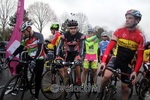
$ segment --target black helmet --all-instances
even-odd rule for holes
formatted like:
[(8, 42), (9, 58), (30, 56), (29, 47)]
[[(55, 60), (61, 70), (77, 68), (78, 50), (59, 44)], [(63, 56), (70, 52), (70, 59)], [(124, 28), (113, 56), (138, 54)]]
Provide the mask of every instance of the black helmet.
[(69, 22), (68, 20), (68, 24), (67, 22), (68, 27), (74, 26), (78, 26), (78, 22), (74, 20), (70, 20)]
[(150, 41), (147, 41), (145, 44), (145, 49), (148, 49), (149, 44), (150, 46)]

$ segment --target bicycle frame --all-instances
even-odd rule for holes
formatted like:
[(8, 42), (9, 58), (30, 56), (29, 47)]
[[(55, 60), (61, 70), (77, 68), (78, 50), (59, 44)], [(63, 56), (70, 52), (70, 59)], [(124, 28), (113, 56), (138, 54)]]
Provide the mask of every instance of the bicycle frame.
[[(109, 81), (108, 85), (104, 88), (106, 88), (105, 91), (106, 92), (105, 95), (107, 96), (104, 96), (104, 100), (109, 100), (107, 99), (113, 98), (113, 95), (118, 92), (116, 92), (117, 88), (116, 89), (118, 78), (121, 79), (119, 78), (121, 74), (122, 75), (130, 76), (130, 74), (124, 73), (109, 67), (105, 68), (109, 70), (113, 73), (113, 74), (110, 80)], [(131, 84), (127, 85), (131, 87), (129, 87), (131, 90), (131, 92), (128, 98), (129, 98), (129, 100), (132, 95), (133, 89)], [(111, 93), (109, 95), (108, 92), (109, 94), (109, 89), (111, 89)], [(135, 78), (133, 76), (131, 81)]]

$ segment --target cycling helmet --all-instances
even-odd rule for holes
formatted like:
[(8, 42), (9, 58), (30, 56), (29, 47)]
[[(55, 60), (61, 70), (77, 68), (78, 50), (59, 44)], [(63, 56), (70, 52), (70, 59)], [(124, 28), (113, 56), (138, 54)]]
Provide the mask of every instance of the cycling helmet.
[(145, 49), (148, 49), (149, 44), (150, 46), (150, 41), (147, 41), (145, 44)]
[(88, 33), (94, 33), (94, 30), (91, 28), (89, 28), (88, 31)]
[(20, 29), (21, 33), (22, 32), (28, 28), (26, 27), (31, 27), (31, 25), (29, 21), (24, 22), (21, 26)]
[(59, 28), (59, 24), (52, 24), (50, 28), (52, 30), (53, 29), (58, 30)]
[(101, 34), (102, 38), (103, 36), (107, 36), (108, 38), (108, 33), (106, 32), (102, 32)]
[(69, 22), (68, 20), (68, 24), (67, 22), (68, 27), (74, 26), (78, 26), (78, 22), (74, 20), (70, 20)]
[(141, 20), (142, 14), (141, 15), (140, 11), (132, 9), (131, 9), (127, 11), (125, 15), (125, 16), (129, 14), (133, 15), (134, 17), (140, 20)]

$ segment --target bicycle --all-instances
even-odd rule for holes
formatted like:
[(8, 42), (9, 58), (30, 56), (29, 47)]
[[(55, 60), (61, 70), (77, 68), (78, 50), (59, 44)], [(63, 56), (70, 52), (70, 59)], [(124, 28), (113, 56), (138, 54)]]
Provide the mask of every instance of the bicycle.
[(144, 100), (146, 92), (147, 92), (150, 87), (150, 77), (145, 76), (147, 75), (147, 74), (150, 70), (150, 64), (149, 63), (144, 65), (147, 66), (148, 70), (145, 72), (144, 70), (142, 73), (143, 76), (140, 82), (139, 87), (139, 100)]
[(46, 61), (44, 65), (48, 66), (46, 67), (49, 68), (43, 75), (42, 78), (41, 86), (41, 90), (43, 94), (47, 99), (51, 99), (52, 100), (57, 99), (61, 97), (63, 93), (64, 92), (60, 90), (59, 87), (63, 87), (64, 85), (63, 76), (59, 73), (59, 69), (54, 62), (54, 60), (48, 60), (50, 61)]
[[(113, 72), (113, 74), (111, 78), (110, 78), (108, 83), (104, 90), (104, 95), (102, 100), (113, 100), (114, 95), (117, 93), (117, 82), (119, 78), (120, 80), (120, 75), (123, 75), (130, 76), (130, 75), (126, 73), (120, 72), (120, 70), (116, 69), (116, 70), (110, 67), (105, 68), (109, 70), (112, 72)], [(131, 82), (129, 85), (128, 85), (130, 89), (130, 93), (128, 99), (130, 99), (132, 95), (133, 91), (133, 87)], [(102, 73), (102, 70), (101, 72), (102, 68), (99, 73), (98, 72), (99, 77)], [(132, 79), (133, 81), (135, 77), (132, 77), (131, 81), (132, 83)]]
[(12, 62), (17, 62), (21, 64), (22, 66), (20, 73), (15, 75), (11, 78), (9, 80), (6, 84), (1, 93), (0, 100), (7, 100), (11, 98), (11, 99), (18, 100), (23, 100), (24, 95), (27, 90), (30, 90), (31, 95), (34, 95), (35, 93), (35, 73), (32, 71), (35, 69), (31, 69), (30, 65), (30, 61), (24, 60), (22, 59), (24, 58), (22, 58), (25, 53), (28, 53), (25, 51), (23, 51), (20, 56), (20, 59), (18, 60), (12, 60), (9, 62), (8, 63), (9, 68), (13, 67), (11, 65)]
[[(80, 94), (81, 86), (77, 85), (76, 78), (76, 67), (77, 65), (81, 65), (82, 64), (81, 60), (78, 64), (75, 62), (62, 62), (63, 67), (64, 66), (67, 66), (67, 80), (65, 86), (65, 93), (67, 93), (65, 99), (67, 100), (71, 100), (74, 93), (77, 100), (80, 98)], [(80, 86), (80, 90), (79, 88)]]

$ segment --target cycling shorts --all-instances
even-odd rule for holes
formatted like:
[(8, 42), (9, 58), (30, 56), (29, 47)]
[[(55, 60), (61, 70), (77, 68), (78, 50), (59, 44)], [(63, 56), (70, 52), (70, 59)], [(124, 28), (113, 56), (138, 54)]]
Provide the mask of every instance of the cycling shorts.
[(76, 59), (74, 58), (80, 54), (77, 52), (68, 52), (66, 59), (66, 62), (72, 62)]
[[(93, 69), (97, 69), (98, 65), (98, 60), (95, 60), (91, 62), (91, 68)], [(90, 64), (90, 60), (89, 62), (86, 58), (84, 61), (83, 67), (86, 69), (88, 69)]]
[[(132, 69), (128, 66), (129, 64), (116, 57), (113, 56), (113, 58), (112, 56), (107, 65), (107, 67), (110, 67), (114, 69), (120, 69), (121, 71), (122, 72), (127, 74), (131, 74), (132, 73)], [(121, 75), (121, 80), (123, 83), (130, 84), (130, 77), (126, 75)]]

